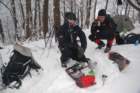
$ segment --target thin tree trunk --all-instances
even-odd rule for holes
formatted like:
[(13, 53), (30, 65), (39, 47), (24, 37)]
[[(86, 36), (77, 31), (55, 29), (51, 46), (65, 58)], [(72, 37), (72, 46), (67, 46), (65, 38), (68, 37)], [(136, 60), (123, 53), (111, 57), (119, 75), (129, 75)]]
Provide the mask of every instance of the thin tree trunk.
[(106, 4), (105, 8), (107, 11), (108, 5), (109, 0), (106, 0)]
[(84, 11), (83, 7), (84, 3), (83, 0), (81, 0), (80, 12), (81, 16), (81, 28), (83, 28), (83, 22), (84, 16), (83, 11)]
[(135, 9), (133, 7), (133, 12), (132, 19), (133, 17), (133, 22), (134, 24), (136, 20), (135, 19)]
[(119, 14), (119, 7), (117, 5), (116, 12), (118, 16)]
[(71, 8), (71, 12), (73, 12), (73, 0), (70, 1)]
[(4, 38), (5, 40), (3, 29), (2, 22), (0, 18), (0, 32), (2, 39), (3, 44), (4, 42)]
[(77, 11), (76, 5), (77, 7), (76, 2), (76, 0), (74, 0), (74, 12), (76, 16), (76, 9)]
[(31, 29), (32, 31), (32, 18), (31, 5), (31, 0), (26, 0), (26, 39), (30, 37), (32, 33)]
[(41, 7), (40, 0), (37, 0), (38, 11), (38, 15), (39, 25), (38, 23), (39, 27), (38, 25), (39, 29), (39, 36), (41, 36), (42, 27), (41, 16), (41, 10), (40, 5)]
[(54, 28), (55, 34), (59, 31), (60, 23), (60, 0), (54, 0), (54, 4), (53, 2), (54, 6), (54, 11), (53, 9), (54, 15)]
[(128, 9), (128, 3), (126, 2), (125, 14), (126, 15), (127, 15)]
[(64, 14), (65, 16), (66, 9), (65, 4), (67, 3), (65, 2), (67, 1), (63, 0), (63, 8)]
[(43, 20), (42, 18), (43, 24), (43, 30), (44, 40), (46, 37), (46, 35), (48, 31), (48, 10), (49, 6), (48, 8), (49, 0), (44, 0), (44, 1), (43, 5), (44, 3), (43, 8)]
[(140, 11), (138, 14), (138, 21), (140, 24)]
[(35, 5), (34, 18), (34, 23), (33, 30), (34, 28), (34, 33), (36, 33), (36, 30), (37, 26), (36, 28), (37, 24), (37, 18), (38, 6), (37, 5), (38, 1), (36, 0), (35, 1)]
[(77, 12), (77, 18), (78, 20), (77, 21), (79, 25), (80, 22), (80, 7)]
[(24, 30), (25, 28), (25, 15), (22, 2), (20, 1), (22, 0), (19, 0), (20, 4), (19, 2), (20, 8), (21, 11), (20, 11), (22, 15), (22, 22), (23, 20), (22, 26)]
[(90, 20), (91, 8), (91, 6), (92, 0), (88, 0), (87, 3), (87, 11), (86, 20), (85, 24), (87, 28), (89, 28)]
[(140, 7), (136, 6), (133, 2), (133, 0), (131, 1), (132, 0), (127, 0), (128, 3), (134, 8), (139, 11), (140, 11)]
[(15, 1), (13, 0), (11, 0), (12, 13), (13, 14), (12, 17), (14, 22), (15, 32), (15, 41), (18, 37), (17, 24), (16, 11), (15, 5)]
[(97, 2), (97, 0), (95, 0), (94, 7), (94, 20), (96, 19), (96, 15), (95, 17), (96, 12)]

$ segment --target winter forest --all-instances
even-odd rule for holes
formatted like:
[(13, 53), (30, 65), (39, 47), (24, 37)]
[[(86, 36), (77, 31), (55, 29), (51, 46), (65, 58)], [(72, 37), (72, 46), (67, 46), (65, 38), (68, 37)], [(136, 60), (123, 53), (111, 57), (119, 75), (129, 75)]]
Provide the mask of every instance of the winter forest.
[[(24, 42), (25, 41), (32, 41), (41, 39), (45, 39), (45, 41), (49, 38), (55, 36), (55, 32), (57, 32), (59, 28), (60, 24), (64, 23), (63, 22), (65, 12), (71, 11), (76, 14), (77, 18), (77, 24), (79, 24), (83, 29), (90, 28), (91, 23), (93, 22), (97, 15), (98, 10), (103, 8), (108, 10), (107, 11), (111, 16), (120, 15), (127, 15), (132, 21), (134, 23), (139, 20), (140, 20), (139, 16), (139, 12), (136, 10), (139, 10), (139, 6), (138, 9), (130, 5), (127, 0), (77, 0), (0, 0), (0, 25), (1, 29), (0, 36), (1, 34), (1, 39), (0, 39), (2, 44), (12, 44), (18, 41)], [(138, 6), (139, 5), (139, 0), (132, 0), (133, 3)]]
[(0, 93), (140, 93), (140, 73), (139, 75), (140, 67), (140, 0), (0, 0)]

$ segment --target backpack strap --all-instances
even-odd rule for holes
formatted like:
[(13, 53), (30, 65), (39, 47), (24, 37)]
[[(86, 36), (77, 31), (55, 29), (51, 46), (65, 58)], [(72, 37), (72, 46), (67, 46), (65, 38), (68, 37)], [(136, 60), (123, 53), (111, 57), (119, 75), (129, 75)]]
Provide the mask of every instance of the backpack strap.
[(138, 35), (134, 33), (131, 33), (129, 34), (124, 38), (127, 39), (133, 36), (134, 36)]

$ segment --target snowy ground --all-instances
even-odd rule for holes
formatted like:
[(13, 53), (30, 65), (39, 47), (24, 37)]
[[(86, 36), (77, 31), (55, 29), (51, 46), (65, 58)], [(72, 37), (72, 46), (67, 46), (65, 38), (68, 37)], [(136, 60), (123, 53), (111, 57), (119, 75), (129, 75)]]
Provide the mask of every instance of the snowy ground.
[[(51, 48), (44, 48), (44, 42), (40, 40), (29, 44), (25, 44), (25, 46), (27, 46), (31, 48), (33, 55), (33, 56), (38, 63), (42, 66), (43, 70), (38, 73), (34, 71), (30, 72), (32, 73), (32, 78), (28, 75), (23, 81), (23, 83), (20, 89), (12, 89), (0, 90), (0, 93), (140, 93), (140, 82), (139, 84), (140, 78), (140, 73), (139, 75), (140, 68), (140, 64), (139, 59), (140, 61), (140, 54), (139, 56), (140, 50), (140, 45), (137, 46), (133, 45), (128, 45), (114, 46), (112, 47), (112, 51), (114, 51), (118, 52), (127, 58), (131, 61), (130, 65), (122, 72), (119, 72), (119, 71), (116, 64), (115, 63), (114, 65), (112, 61), (108, 59), (108, 54), (106, 54), (101, 50), (95, 50), (96, 45), (88, 40), (88, 47), (86, 51), (86, 56), (90, 58), (94, 61), (98, 62), (98, 65), (96, 69), (96, 80), (97, 84), (94, 86), (88, 88), (82, 89), (77, 87), (72, 79), (66, 74), (64, 70), (61, 66), (59, 58), (60, 57), (60, 53), (57, 47), (57, 44), (53, 43), (52, 44)], [(12, 50), (12, 46), (8, 47), (3, 50), (0, 50), (1, 56), (4, 60), (0, 60), (2, 62), (8, 62), (8, 57), (12, 54), (10, 53)], [(103, 84), (101, 76), (103, 74), (109, 75), (108, 76), (104, 85)], [(140, 33), (139, 31), (140, 25), (136, 25), (136, 29), (132, 32)], [(87, 29), (87, 36), (89, 32)]]

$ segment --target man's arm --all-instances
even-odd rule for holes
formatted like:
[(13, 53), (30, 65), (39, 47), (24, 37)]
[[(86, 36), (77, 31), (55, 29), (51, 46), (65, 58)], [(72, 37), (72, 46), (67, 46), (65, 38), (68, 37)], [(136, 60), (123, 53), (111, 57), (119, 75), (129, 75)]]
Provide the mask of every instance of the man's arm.
[(97, 30), (98, 30), (98, 21), (96, 20), (92, 23), (91, 30), (91, 34), (94, 35), (95, 35)]
[(87, 40), (85, 34), (81, 29), (82, 28), (79, 28), (79, 32), (78, 35), (80, 39), (81, 45), (81, 46), (84, 50), (85, 51), (87, 47)]
[(95, 39), (96, 33), (99, 28), (98, 23), (98, 21), (96, 19), (92, 24), (91, 29), (91, 33), (88, 38), (90, 39), (88, 40), (94, 41)]

